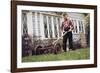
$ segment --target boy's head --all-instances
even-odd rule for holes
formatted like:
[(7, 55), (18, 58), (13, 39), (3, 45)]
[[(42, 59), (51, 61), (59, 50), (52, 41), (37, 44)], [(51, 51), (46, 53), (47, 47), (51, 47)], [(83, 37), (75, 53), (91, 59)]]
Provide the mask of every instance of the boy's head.
[(68, 18), (68, 14), (63, 14), (64, 20), (67, 20)]

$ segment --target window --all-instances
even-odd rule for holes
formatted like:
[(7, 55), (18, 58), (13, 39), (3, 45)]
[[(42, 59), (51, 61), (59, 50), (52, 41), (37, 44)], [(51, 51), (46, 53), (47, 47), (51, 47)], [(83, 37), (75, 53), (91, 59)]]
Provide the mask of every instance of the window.
[(77, 26), (75, 26), (75, 30), (76, 29), (75, 31), (77, 34), (78, 30), (77, 32)]
[(44, 29), (45, 38), (48, 38), (48, 33), (47, 22), (47, 16), (45, 14), (43, 17)]
[(40, 37), (40, 13), (37, 13), (37, 21), (38, 29), (37, 27), (38, 31), (39, 36), (38, 34), (39, 39)]
[(35, 26), (35, 13), (32, 14), (32, 18), (33, 28), (33, 37), (37, 36), (36, 35), (35, 31), (36, 33)]
[(52, 25), (51, 20), (51, 16), (48, 16), (48, 18), (49, 30), (50, 38), (52, 38)]
[(58, 36), (57, 31), (57, 24), (56, 17), (53, 18), (54, 25), (54, 29), (55, 37), (57, 37)]
[(23, 34), (24, 34), (28, 33), (27, 22), (27, 17), (26, 13), (22, 13), (22, 18), (23, 30)]
[(75, 27), (74, 20), (71, 20), (72, 24), (73, 24), (74, 28), (73, 32), (75, 32)]
[(79, 27), (79, 31), (80, 33), (82, 29), (81, 28), (81, 23), (82, 22), (78, 21)]
[(84, 32), (83, 26), (83, 22), (81, 20), (81, 24), (82, 32)]
[(83, 25), (82, 21), (78, 21), (79, 25), (79, 31), (82, 32), (83, 32)]
[(60, 17), (58, 17), (58, 22), (59, 34), (60, 38), (61, 36), (61, 31), (60, 28), (61, 30), (60, 21)]
[(75, 27), (75, 32), (78, 33), (77, 22), (75, 19), (74, 21), (75, 25), (74, 23)]

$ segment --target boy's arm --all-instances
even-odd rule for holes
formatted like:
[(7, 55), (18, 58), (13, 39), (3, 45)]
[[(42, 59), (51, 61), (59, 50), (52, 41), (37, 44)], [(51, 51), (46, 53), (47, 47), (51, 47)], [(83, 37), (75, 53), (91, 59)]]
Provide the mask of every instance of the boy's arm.
[(72, 31), (74, 28), (74, 27), (71, 21), (69, 22), (70, 26), (70, 30), (68, 31)]
[(61, 30), (62, 32), (63, 30), (63, 23), (62, 21)]

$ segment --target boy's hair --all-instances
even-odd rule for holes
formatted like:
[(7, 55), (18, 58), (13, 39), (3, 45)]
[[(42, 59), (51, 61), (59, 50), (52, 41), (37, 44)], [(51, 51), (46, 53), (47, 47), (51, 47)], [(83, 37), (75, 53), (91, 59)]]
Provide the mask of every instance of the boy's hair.
[(67, 16), (66, 15), (68, 16), (68, 14), (63, 14), (63, 16)]

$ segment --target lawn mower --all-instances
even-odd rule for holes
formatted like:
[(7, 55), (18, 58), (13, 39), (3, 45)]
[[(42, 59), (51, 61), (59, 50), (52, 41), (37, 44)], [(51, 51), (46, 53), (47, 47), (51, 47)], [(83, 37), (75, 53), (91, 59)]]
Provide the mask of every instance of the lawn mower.
[[(43, 40), (42, 42), (41, 40), (42, 43), (38, 43), (37, 45), (33, 46), (32, 44), (32, 40), (28, 34), (24, 34), (22, 37), (22, 56), (36, 55), (47, 54), (51, 53), (56, 54), (60, 53), (62, 51), (61, 47), (62, 48), (60, 43), (58, 41), (62, 38), (64, 38), (62, 37), (68, 33), (69, 32), (66, 32), (63, 34), (64, 35), (58, 38), (54, 41), (50, 43), (46, 44), (48, 43), (43, 44)], [(35, 42), (36, 44), (36, 41)]]

